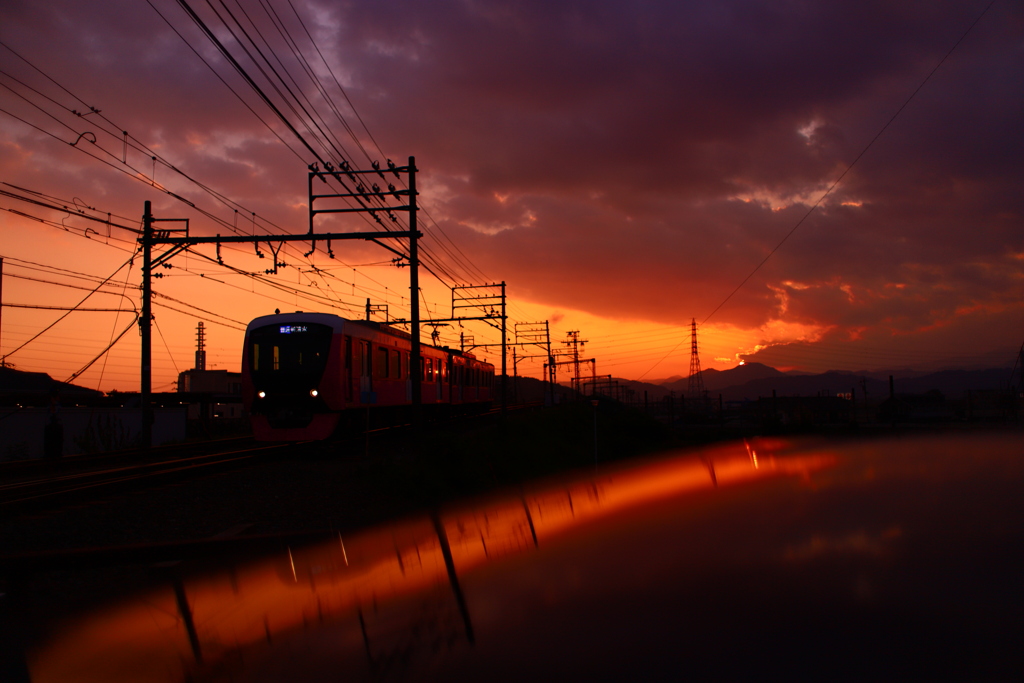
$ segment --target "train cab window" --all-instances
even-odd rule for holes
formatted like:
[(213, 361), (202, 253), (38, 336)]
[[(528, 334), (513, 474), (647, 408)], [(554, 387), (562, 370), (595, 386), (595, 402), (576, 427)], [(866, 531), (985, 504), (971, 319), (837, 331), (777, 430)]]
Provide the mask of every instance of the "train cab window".
[(264, 381), (271, 376), (308, 377), (319, 377), (323, 372), (328, 358), (333, 330), (328, 326), (309, 323), (300, 325), (271, 325), (255, 329), (250, 334), (250, 367), (254, 377), (262, 377)]

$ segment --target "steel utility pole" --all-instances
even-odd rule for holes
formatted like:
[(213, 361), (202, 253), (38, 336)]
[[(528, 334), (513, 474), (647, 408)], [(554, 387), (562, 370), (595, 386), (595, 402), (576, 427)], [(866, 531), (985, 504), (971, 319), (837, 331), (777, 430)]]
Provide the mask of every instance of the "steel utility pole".
[[(481, 285), (458, 285), (452, 287), (452, 317), (445, 319), (430, 319), (428, 323), (456, 322), (472, 320), (481, 320), (501, 330), (502, 340), (500, 344), (502, 352), (501, 372), (502, 406), (502, 415), (503, 421), (507, 414), (507, 326), (506, 303), (506, 282)], [(456, 316), (458, 309), (481, 309), (485, 314), (481, 316)], [(479, 290), (500, 288), (500, 294), (475, 294)], [(467, 350), (467, 341), (473, 338), (461, 335), (462, 352)], [(469, 348), (496, 346), (492, 344), (470, 344)], [(494, 305), (498, 304), (500, 296), (500, 314), (494, 313)], [(491, 321), (500, 317), (501, 321), (500, 328)]]
[[(2, 348), (2, 292), (3, 286), (3, 258), (0, 256), (0, 348)], [(0, 367), (6, 367), (5, 357), (0, 354)]]
[(141, 345), (141, 367), (140, 390), (141, 412), (141, 444), (143, 449), (149, 449), (152, 444), (152, 430), (153, 414), (151, 390), (152, 371), (151, 350), (152, 343), (151, 332), (152, 311), (151, 306), (151, 294), (153, 219), (151, 211), (151, 202), (146, 200), (144, 206), (142, 243), (143, 251), (142, 280), (142, 309), (140, 321)]
[(506, 284), (503, 280), (501, 283), (501, 294), (502, 354), (502, 403), (501, 410), (502, 421), (504, 422), (507, 416), (508, 395), (507, 358), (507, 327), (506, 304)]
[(573, 367), (573, 376), (571, 382), (574, 390), (579, 392), (581, 388), (580, 384), (581, 380), (580, 375), (580, 363), (585, 361), (580, 361), (580, 351), (588, 341), (579, 339), (580, 331), (578, 330), (567, 331), (567, 339), (562, 343), (572, 348), (571, 355), (573, 360), (566, 363), (557, 363), (560, 364), (571, 364)]
[(420, 368), (422, 360), (421, 351), (418, 269), (418, 247), (417, 206), (416, 171), (414, 157), (410, 156), (408, 161), (409, 177), (409, 233), (410, 247), (409, 251), (411, 322), (411, 350), (413, 421), (414, 430), (418, 430), (422, 421), (422, 372)]
[(515, 323), (514, 327), (515, 337), (515, 344), (524, 348), (528, 345), (533, 345), (545, 350), (546, 355), (542, 356), (534, 355), (525, 355), (519, 356), (519, 360), (541, 357), (545, 359), (543, 374), (544, 395), (550, 391), (552, 405), (554, 401), (554, 359), (552, 355), (549, 325), (549, 321), (532, 323)]
[[(143, 230), (139, 240), (142, 246), (143, 257), (142, 272), (142, 310), (139, 322), (141, 337), (141, 360), (140, 397), (142, 413), (141, 440), (141, 447), (148, 450), (152, 445), (152, 428), (154, 420), (152, 397), (152, 288), (153, 268), (166, 258), (158, 258), (155, 264), (152, 258), (152, 246), (160, 242), (155, 234), (154, 222), (183, 222), (186, 226), (183, 232), (188, 233), (188, 219), (177, 218), (165, 219), (157, 219), (152, 214), (151, 203), (148, 199), (144, 204)], [(174, 231), (166, 230), (165, 235)]]

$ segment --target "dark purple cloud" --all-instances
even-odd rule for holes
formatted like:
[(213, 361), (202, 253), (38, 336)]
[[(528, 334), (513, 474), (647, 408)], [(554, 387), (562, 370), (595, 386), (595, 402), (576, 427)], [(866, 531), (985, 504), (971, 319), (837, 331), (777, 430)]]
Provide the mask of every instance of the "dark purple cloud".
[[(401, 161), (414, 154), (423, 172), (424, 202), (445, 233), (489, 276), (509, 282), (514, 297), (635, 321), (701, 321), (751, 272), (865, 147), (984, 9), (986, 3), (644, 2), (324, 2), (296, 5), (386, 155)], [(896, 335), (919, 335), (935, 348), (951, 349), (970, 338), (954, 331), (983, 315), (989, 336), (973, 340), (981, 352), (1019, 344), (1022, 314), (1022, 185), (1024, 70), (1019, 41), (1024, 15), (1013, 3), (996, 3), (831, 195), (711, 321), (753, 329), (777, 319), (831, 330), (831, 338), (869, 337), (881, 348)], [(306, 150), (296, 157), (253, 117), (146, 4), (120, 3), (83, 9), (78, 3), (8, 3), (1, 38), (105, 107), (105, 111), (182, 168), (279, 222), (303, 228)], [(45, 181), (44, 159), (67, 160), (69, 177), (94, 173), (35, 134), (4, 121), (5, 140), (38, 151), (34, 159), (7, 158), (3, 172)], [(291, 139), (171, 1), (153, 2), (281, 136)], [(296, 36), (302, 31), (286, 4), (273, 3)], [(258, 25), (270, 32), (259, 3), (242, 2)], [(338, 130), (339, 138), (359, 162), (355, 144)], [(294, 66), (291, 54), (278, 44), (283, 61)], [(208, 7), (194, 6), (215, 25)]]

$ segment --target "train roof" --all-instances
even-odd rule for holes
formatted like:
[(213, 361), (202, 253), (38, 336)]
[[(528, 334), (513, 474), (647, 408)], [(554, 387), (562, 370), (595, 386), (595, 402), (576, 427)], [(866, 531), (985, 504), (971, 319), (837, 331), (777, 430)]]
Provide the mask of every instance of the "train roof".
[(291, 323), (299, 322), (316, 323), (327, 325), (339, 332), (346, 325), (354, 325), (374, 330), (382, 331), (404, 339), (411, 339), (411, 334), (384, 323), (372, 321), (348, 319), (335, 314), (325, 313), (295, 311), (288, 313), (276, 313), (271, 315), (261, 316), (254, 319), (247, 325), (247, 332), (260, 327), (286, 322)]
[[(342, 331), (346, 325), (353, 325), (385, 333), (402, 339), (411, 340), (412, 334), (388, 324), (374, 321), (348, 319), (338, 315), (329, 313), (295, 311), (288, 313), (278, 313), (258, 317), (249, 322), (246, 330), (247, 334), (253, 330), (265, 326), (284, 323), (315, 323), (330, 326), (336, 331)], [(439, 347), (420, 341), (423, 346), (436, 349), (452, 355), (461, 357), (488, 365), (492, 365), (475, 357), (473, 353), (444, 346)]]

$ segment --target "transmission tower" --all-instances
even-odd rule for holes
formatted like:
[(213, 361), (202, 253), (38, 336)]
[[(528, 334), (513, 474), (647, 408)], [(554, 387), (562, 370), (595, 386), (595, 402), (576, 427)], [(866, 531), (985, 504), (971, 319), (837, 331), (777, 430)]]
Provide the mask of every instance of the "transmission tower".
[(705, 390), (702, 378), (702, 374), (698, 352), (697, 331), (697, 327), (695, 319), (691, 319), (691, 348), (690, 371), (688, 386), (688, 397), (695, 405), (704, 400)]

